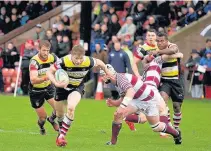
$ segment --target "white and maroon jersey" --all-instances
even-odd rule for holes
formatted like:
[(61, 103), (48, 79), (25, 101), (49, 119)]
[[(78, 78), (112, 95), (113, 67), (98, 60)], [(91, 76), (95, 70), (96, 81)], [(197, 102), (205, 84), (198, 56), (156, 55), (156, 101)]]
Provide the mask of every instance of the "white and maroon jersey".
[(133, 88), (135, 91), (136, 92), (133, 99), (137, 99), (141, 101), (147, 101), (151, 100), (154, 96), (154, 91), (146, 84), (140, 79), (137, 77), (131, 74), (125, 73), (117, 73), (116, 78), (117, 76), (117, 90), (118, 90), (120, 94), (125, 93), (126, 93), (129, 88)]
[(162, 65), (164, 62), (161, 56), (159, 56), (155, 58), (148, 64), (147, 68), (145, 68), (143, 75), (142, 75), (144, 83), (147, 84), (154, 86), (157, 88), (159, 87), (161, 78), (161, 71)]

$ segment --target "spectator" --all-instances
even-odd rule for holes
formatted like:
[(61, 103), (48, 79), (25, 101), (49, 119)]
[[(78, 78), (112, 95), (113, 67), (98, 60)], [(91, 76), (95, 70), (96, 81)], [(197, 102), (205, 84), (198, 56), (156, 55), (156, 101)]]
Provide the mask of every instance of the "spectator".
[(22, 63), (22, 77), (25, 77), (22, 80), (21, 87), (23, 91), (23, 94), (26, 95), (28, 94), (28, 90), (29, 78), (29, 64), (30, 60), (33, 56), (37, 54), (37, 50), (34, 48), (34, 44), (33, 40), (27, 40), (25, 44), (21, 46), (21, 48), (19, 49), (24, 50), (24, 53)]
[(36, 29), (36, 39), (43, 40), (45, 37), (45, 32), (44, 27), (43, 29), (41, 24), (37, 24), (36, 27), (35, 31)]
[(64, 17), (63, 15), (62, 21), (65, 26), (70, 26), (70, 20), (68, 16), (66, 14)]
[(207, 38), (206, 43), (206, 47), (200, 51), (200, 55), (201, 57), (205, 56), (205, 52), (209, 50), (211, 50), (211, 38)]
[(19, 60), (19, 57), (17, 49), (11, 41), (10, 43), (8, 43), (7, 47), (2, 53), (3, 62), (4, 68), (14, 68), (15, 66), (15, 62)]
[(95, 39), (100, 36), (100, 25), (99, 24), (95, 24), (94, 28), (91, 33), (91, 42), (94, 42)]
[(210, 12), (211, 12), (211, 2), (209, 1), (210, 2), (206, 2), (208, 3), (204, 8), (204, 13), (206, 13), (206, 14)]
[(40, 10), (39, 15), (42, 15), (49, 11), (49, 10), (48, 6), (47, 6), (45, 1), (40, 1)]
[(102, 23), (101, 21), (100, 25), (106, 24), (108, 27), (109, 29), (110, 22), (109, 24), (109, 19), (108, 15), (104, 15), (103, 18)]
[(95, 6), (93, 6), (92, 15), (92, 22), (94, 22), (97, 17), (100, 13), (100, 3), (98, 2), (93, 2), (91, 3)]
[(46, 35), (45, 40), (48, 40), (51, 44), (51, 53), (56, 53), (56, 51), (58, 48), (57, 49), (58, 46), (56, 36), (53, 35), (53, 31), (50, 29), (49, 28), (46, 32)]
[(54, 24), (58, 24), (58, 23), (62, 22), (62, 17), (60, 16), (56, 16), (56, 18)]
[(1, 8), (1, 13), (0, 18), (3, 22), (4, 21), (7, 15), (6, 14), (6, 8), (4, 7)]
[(117, 34), (121, 27), (119, 23), (118, 22), (118, 18), (116, 14), (113, 14), (111, 18), (111, 22), (109, 30), (109, 35), (112, 36)]
[(119, 42), (118, 38), (116, 37), (118, 36), (112, 36), (112, 38), (107, 47), (108, 47), (108, 51), (111, 52), (109, 51), (114, 50), (114, 43)]
[[(200, 53), (196, 50), (192, 50), (191, 56), (187, 62), (186, 65), (187, 68), (189, 68), (189, 73), (187, 79), (188, 80), (193, 80), (192, 85), (191, 94), (193, 98), (201, 98), (203, 94), (203, 86), (202, 82), (199, 77), (201, 73), (196, 70), (193, 72), (194, 67), (198, 64), (199, 64), (201, 57), (200, 58)], [(193, 75), (193, 79), (191, 79), (192, 77)]]
[(137, 24), (141, 25), (139, 24), (143, 24), (143, 23), (146, 18), (146, 13), (145, 8), (143, 4), (144, 3), (139, 2), (138, 3), (134, 9), (134, 13), (132, 15), (134, 23), (134, 24), (138, 25)]
[(136, 30), (136, 27), (133, 23), (133, 19), (130, 15), (128, 18), (127, 16), (126, 22), (121, 28), (119, 32), (118, 31), (117, 36), (119, 39), (123, 39), (125, 35), (130, 35), (131, 37), (131, 41), (135, 40), (134, 39), (134, 35)]
[(17, 10), (16, 8), (12, 8), (12, 13), (13, 15), (17, 15), (18, 17)]
[(17, 16), (13, 14), (11, 18), (12, 19), (11, 24), (11, 30), (13, 30), (21, 26), (21, 25), (18, 19), (17, 20)]
[[(100, 43), (96, 43), (95, 46), (95, 50), (92, 55), (92, 57), (102, 60), (106, 65), (108, 61), (108, 56), (106, 51), (102, 50)], [(93, 68), (94, 78), (94, 92), (96, 91), (98, 79), (100, 69), (98, 68)]]
[(56, 55), (60, 58), (68, 54), (69, 54), (70, 50), (70, 44), (69, 37), (66, 35), (62, 36), (60, 32), (58, 35), (57, 33), (57, 39), (58, 45), (56, 53)]
[(181, 9), (181, 12), (178, 12), (178, 26), (184, 27), (186, 22), (186, 17), (188, 13), (188, 9), (187, 8), (183, 6)]
[[(108, 59), (108, 63), (111, 64), (118, 73), (126, 73), (128, 69), (129, 74), (130, 73), (132, 73), (132, 71), (129, 57), (128, 56), (121, 48), (121, 46), (120, 42), (116, 42), (114, 45), (114, 50), (112, 50), (109, 54)], [(119, 96), (114, 85), (110, 84), (111, 92), (113, 99), (117, 99)]]
[(5, 34), (9, 33), (12, 29), (12, 26), (11, 21), (9, 17), (6, 17), (5, 22), (4, 34)]
[(21, 20), (20, 21), (21, 25), (25, 25), (29, 19), (29, 17), (26, 12), (27, 11), (23, 11), (22, 13)]
[(144, 24), (144, 30), (145, 32), (150, 29), (153, 29), (158, 30), (159, 26), (157, 22), (158, 21), (156, 21), (154, 16), (149, 16), (148, 19)]
[[(200, 65), (204, 66), (205, 68), (209, 68), (210, 70), (211, 66), (211, 50), (207, 50), (205, 53), (205, 56), (201, 58), (200, 63)], [(211, 79), (210, 81), (211, 76), (211, 72), (210, 71), (206, 71), (204, 75), (204, 80), (203, 78), (204, 85), (209, 85), (210, 87), (211, 83)]]
[(130, 63), (132, 66), (133, 62), (133, 54), (130, 50), (128, 44), (128, 42), (123, 42), (122, 46), (122, 50), (126, 52), (130, 60)]
[(103, 16), (108, 15), (109, 15), (109, 8), (107, 4), (105, 2), (102, 6), (102, 9), (100, 13), (97, 17), (93, 23), (94, 26), (96, 23), (99, 24), (103, 21)]
[(57, 24), (53, 24), (52, 27), (53, 36), (55, 36), (56, 37), (58, 33), (58, 25)]
[(66, 35), (70, 38), (68, 39), (71, 39), (72, 34), (70, 30), (65, 28), (64, 24), (61, 22), (59, 23), (58, 24), (58, 31), (62, 36)]
[(103, 24), (101, 27), (101, 32), (99, 36), (99, 37), (96, 38), (103, 39), (106, 45), (107, 44), (108, 44), (109, 41), (108, 40), (110, 39), (109, 36), (108, 28), (106, 24)]
[(193, 7), (189, 7), (188, 11), (188, 15), (187, 13), (185, 23), (187, 25), (191, 23), (192, 23), (192, 22), (197, 20), (197, 14), (194, 9)]

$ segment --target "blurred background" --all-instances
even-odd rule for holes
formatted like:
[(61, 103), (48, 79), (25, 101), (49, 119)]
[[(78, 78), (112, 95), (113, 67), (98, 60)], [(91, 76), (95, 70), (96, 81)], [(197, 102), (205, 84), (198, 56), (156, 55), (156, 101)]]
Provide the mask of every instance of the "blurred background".
[[(17, 76), (17, 71), (21, 52), (23, 52), (23, 58), (21, 66), (21, 77), (18, 83), (18, 95), (28, 95), (29, 72), (28, 69), (29, 61), (37, 52), (37, 48), (39, 44), (39, 40), (49, 40), (52, 45), (51, 52), (56, 54), (58, 57), (62, 57), (70, 53), (72, 46), (78, 44), (82, 44), (86, 49), (86, 55), (92, 56), (102, 60), (103, 62), (112, 64), (118, 72), (127, 72), (131, 73), (131, 63), (133, 60), (133, 51), (138, 47), (144, 43), (146, 31), (151, 28), (168, 33), (170, 41), (177, 44), (180, 50), (184, 55), (182, 62), (182, 68), (184, 72), (186, 95), (195, 98), (211, 98), (211, 60), (211, 1), (200, 1), (196, 0), (192, 1), (187, 1), (183, 0), (175, 1), (103, 1), (88, 1), (80, 2), (70, 1), (66, 2), (60, 1), (0, 1), (0, 91), (3, 93), (13, 93)], [(86, 89), (85, 97), (94, 97), (99, 80), (99, 69), (94, 69), (86, 78)], [(115, 90), (111, 89), (104, 85), (104, 91), (105, 95), (117, 96)], [(112, 57), (117, 53), (122, 53), (124, 57), (116, 63), (116, 57)], [(198, 64), (207, 69), (205, 72), (197, 68)], [(142, 69), (140, 65), (140, 73)]]

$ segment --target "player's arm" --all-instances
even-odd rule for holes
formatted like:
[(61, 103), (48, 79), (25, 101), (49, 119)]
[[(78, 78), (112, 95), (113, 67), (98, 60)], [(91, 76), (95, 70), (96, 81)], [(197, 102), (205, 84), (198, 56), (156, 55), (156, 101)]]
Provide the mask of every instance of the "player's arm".
[(30, 80), (31, 84), (38, 84), (43, 82), (49, 79), (48, 78), (47, 76), (42, 77), (38, 77), (38, 66), (35, 60), (32, 60), (30, 63), (29, 67), (30, 75)]
[(161, 56), (164, 61), (167, 61), (171, 59), (181, 58), (182, 59), (183, 58), (183, 54), (180, 52), (170, 55), (163, 55)]
[(165, 49), (161, 50), (157, 50), (157, 53), (160, 55), (166, 54), (167, 55), (171, 55), (176, 53), (179, 52), (178, 46), (177, 45), (173, 45)]
[(122, 101), (120, 105), (120, 107), (124, 108), (128, 106), (128, 105), (132, 100), (133, 99), (135, 94), (135, 90), (131, 87), (132, 88), (128, 88), (126, 92), (125, 96)]
[(55, 76), (56, 69), (54, 65), (51, 65), (49, 70), (46, 72), (48, 73), (46, 73), (50, 81), (55, 85), (56, 85), (56, 82), (57, 84), (54, 74)]

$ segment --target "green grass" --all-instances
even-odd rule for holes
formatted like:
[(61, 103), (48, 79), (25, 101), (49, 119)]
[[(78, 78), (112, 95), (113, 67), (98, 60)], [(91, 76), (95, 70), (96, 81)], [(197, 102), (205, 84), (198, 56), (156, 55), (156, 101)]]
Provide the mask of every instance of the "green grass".
[[(73, 125), (67, 136), (68, 144), (65, 148), (58, 148), (55, 144), (55, 139), (57, 135), (53, 130), (49, 123), (46, 124), (47, 135), (43, 136), (39, 135), (39, 130), (36, 124), (37, 119), (36, 114), (30, 105), (28, 97), (20, 97), (14, 98), (11, 96), (0, 96), (0, 151), (52, 151), (56, 150), (73, 151), (123, 151), (127, 150), (130, 151), (194, 151), (209, 151), (211, 147), (211, 101), (185, 100), (183, 107), (183, 119), (181, 124), (181, 128), (183, 137), (183, 144), (179, 146), (174, 145), (173, 139), (169, 138), (168, 139), (160, 138), (158, 134), (153, 132), (148, 124), (140, 125), (136, 125), (137, 131), (132, 133), (124, 123), (120, 134), (118, 144), (115, 146), (106, 146), (105, 144), (110, 138), (113, 113), (115, 109), (106, 107), (105, 102), (89, 100), (83, 100), (77, 108), (75, 120)], [(50, 110), (49, 105), (45, 104), (48, 112), (50, 115)]]

